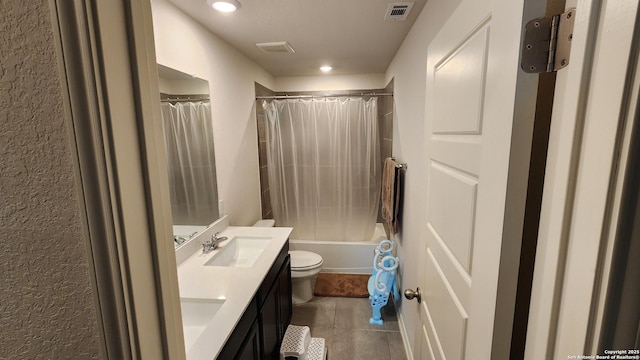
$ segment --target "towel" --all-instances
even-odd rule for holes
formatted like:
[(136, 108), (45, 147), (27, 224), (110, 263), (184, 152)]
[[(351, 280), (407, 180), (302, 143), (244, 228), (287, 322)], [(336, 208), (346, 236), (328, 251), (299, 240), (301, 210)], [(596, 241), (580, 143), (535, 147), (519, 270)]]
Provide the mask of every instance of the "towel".
[(397, 163), (391, 158), (387, 158), (384, 163), (381, 194), (382, 208), (382, 218), (385, 225), (385, 230), (389, 229), (387, 235), (389, 237), (397, 232), (396, 229), (396, 224), (394, 224), (395, 213), (396, 203), (395, 205), (396, 195), (396, 179), (397, 169), (396, 167)]
[(393, 234), (398, 233), (400, 225), (403, 195), (404, 174), (406, 167), (402, 167), (400, 168), (396, 168), (395, 185), (395, 191), (394, 208), (392, 226), (391, 224), (390, 229)]

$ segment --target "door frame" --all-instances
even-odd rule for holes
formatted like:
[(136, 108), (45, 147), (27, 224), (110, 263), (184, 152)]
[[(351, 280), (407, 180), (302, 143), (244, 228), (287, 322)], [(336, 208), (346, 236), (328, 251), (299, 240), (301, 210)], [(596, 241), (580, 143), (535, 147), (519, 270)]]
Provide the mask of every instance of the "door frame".
[(638, 94), (633, 89), (638, 44), (634, 32), (638, 5), (631, 0), (614, 4), (610, 1), (567, 1), (567, 8), (577, 6), (570, 66), (565, 70), (558, 72), (551, 127), (535, 268), (525, 354), (525, 359), (556, 358), (596, 354), (602, 319), (602, 313), (610, 269), (613, 240), (616, 232), (623, 178), (628, 154), (629, 124), (634, 114), (630, 109), (631, 99)]
[(84, 203), (85, 231), (88, 235), (88, 249), (91, 261), (104, 354), (110, 359), (185, 359), (175, 253), (172, 242), (171, 213), (161, 124), (153, 119), (160, 118), (159, 95), (150, 1), (49, 0), (60, 62), (61, 83), (66, 93), (64, 100), (80, 176), (78, 191)]
[[(600, 291), (606, 297), (604, 302), (600, 302), (596, 319), (598, 328), (601, 329), (599, 342), (593, 344), (599, 352), (610, 348), (611, 344), (629, 339), (629, 334), (623, 331), (628, 331), (630, 327), (625, 325), (625, 321), (635, 321), (637, 312), (637, 302), (633, 294), (627, 288), (635, 288), (640, 276), (630, 264), (632, 259), (638, 256), (637, 237), (640, 224), (637, 220), (640, 208), (638, 172), (638, 164), (640, 164), (640, 76), (640, 59), (639, 44), (640, 30), (637, 26), (634, 36), (634, 51), (631, 55), (629, 70), (635, 73), (626, 79), (633, 82), (628, 103), (628, 112), (626, 129), (622, 143), (620, 165), (627, 167), (618, 174), (617, 191), (614, 198), (613, 219), (617, 219), (617, 229), (612, 227), (611, 237), (615, 237), (615, 241), (611, 241), (607, 249), (607, 259), (609, 263), (605, 264), (605, 269), (609, 270), (608, 282), (603, 281)], [(608, 285), (615, 279), (624, 281)]]

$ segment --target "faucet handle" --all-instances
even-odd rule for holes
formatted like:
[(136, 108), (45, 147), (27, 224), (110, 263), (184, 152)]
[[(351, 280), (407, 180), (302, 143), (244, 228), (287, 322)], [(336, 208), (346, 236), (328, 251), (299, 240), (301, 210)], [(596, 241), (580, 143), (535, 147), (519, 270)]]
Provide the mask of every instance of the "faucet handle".
[(203, 252), (204, 253), (208, 253), (206, 252), (210, 251), (213, 242), (211, 241), (213, 240), (205, 239), (207, 240), (203, 240), (201, 244), (202, 244)]
[(216, 243), (224, 241), (228, 239), (226, 236), (220, 237), (216, 236), (220, 233), (218, 232), (216, 232), (212, 237), (212, 241)]

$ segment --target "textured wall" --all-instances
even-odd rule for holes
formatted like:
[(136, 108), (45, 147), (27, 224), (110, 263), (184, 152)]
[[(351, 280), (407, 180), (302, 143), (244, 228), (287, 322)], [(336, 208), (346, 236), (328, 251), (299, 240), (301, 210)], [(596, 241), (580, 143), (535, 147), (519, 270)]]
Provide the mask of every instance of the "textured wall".
[(73, 358), (80, 359), (101, 358), (100, 336), (96, 319), (96, 304), (94, 300), (85, 238), (83, 234), (69, 132), (65, 118), (49, 7), (47, 1), (2, 0), (0, 11), (0, 307), (0, 359), (54, 359)]

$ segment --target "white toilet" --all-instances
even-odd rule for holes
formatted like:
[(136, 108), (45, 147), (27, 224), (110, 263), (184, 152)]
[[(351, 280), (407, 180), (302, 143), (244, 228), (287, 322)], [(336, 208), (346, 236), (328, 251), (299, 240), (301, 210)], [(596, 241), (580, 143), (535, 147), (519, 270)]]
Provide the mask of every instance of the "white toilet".
[[(295, 304), (307, 302), (312, 299), (317, 276), (322, 268), (323, 260), (321, 256), (313, 252), (298, 250), (289, 251), (291, 262), (292, 290), (292, 300)], [(258, 220), (253, 226), (262, 227), (272, 227), (276, 224), (274, 219)]]
[(294, 304), (307, 302), (312, 299), (317, 276), (322, 268), (323, 260), (321, 256), (313, 252), (298, 250), (291, 250), (289, 253), (291, 257), (292, 291), (292, 299)]

